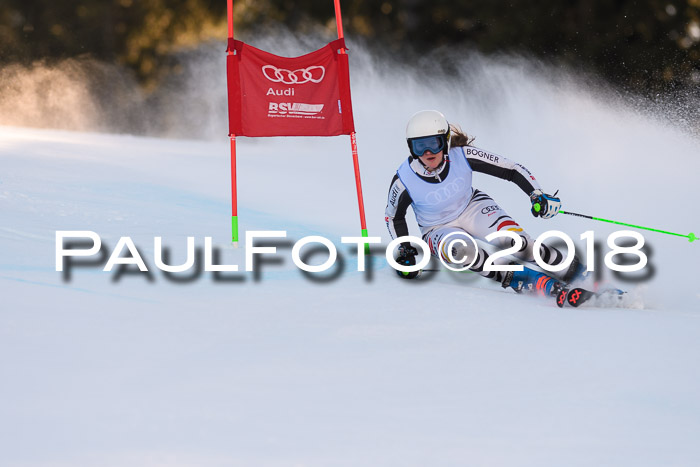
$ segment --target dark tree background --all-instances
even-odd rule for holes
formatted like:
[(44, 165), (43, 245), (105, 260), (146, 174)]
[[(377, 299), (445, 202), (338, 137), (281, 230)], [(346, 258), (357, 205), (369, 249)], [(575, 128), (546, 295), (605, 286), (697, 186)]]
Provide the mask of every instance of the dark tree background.
[[(523, 52), (557, 63), (564, 63), (596, 72), (618, 86), (644, 94), (672, 89), (689, 89), (700, 84), (700, 0), (537, 0), (465, 0), (347, 0), (342, 4), (345, 30), (348, 35), (367, 38), (369, 43), (382, 45), (407, 59), (406, 50), (421, 52), (444, 46), (467, 45), (487, 54), (499, 52)], [(155, 85), (169, 65), (173, 53), (206, 40), (226, 40), (226, 1), (221, 0), (3, 0), (0, 6), (0, 63), (44, 61), (71, 57), (84, 56), (120, 63), (134, 70), (144, 84)], [(333, 3), (329, 0), (236, 0), (234, 6), (237, 32), (281, 22), (293, 30), (303, 32), (316, 23), (335, 30)]]

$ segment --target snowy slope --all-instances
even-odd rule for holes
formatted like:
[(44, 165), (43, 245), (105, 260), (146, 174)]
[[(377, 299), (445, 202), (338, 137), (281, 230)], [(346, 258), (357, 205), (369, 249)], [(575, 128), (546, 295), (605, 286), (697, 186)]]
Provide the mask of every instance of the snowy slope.
[[(691, 466), (700, 463), (700, 294), (695, 275), (700, 246), (679, 238), (644, 233), (652, 249), (653, 279), (640, 283), (621, 283), (635, 298), (624, 309), (557, 309), (552, 302), (517, 295), (470, 274), (438, 273), (419, 283), (399, 280), (378, 254), (371, 275), (355, 272), (356, 258), (339, 238), (360, 233), (348, 138), (239, 140), (239, 196), (241, 230), (287, 230), (290, 243), (308, 235), (324, 235), (336, 244), (345, 261), (337, 276), (311, 280), (291, 265), (289, 243), (279, 249), (280, 262), (262, 264), (259, 275), (242, 271), (217, 280), (208, 272), (180, 282), (154, 269), (152, 275), (104, 273), (98, 266), (75, 268), (69, 280), (54, 270), (56, 230), (93, 230), (112, 249), (121, 236), (130, 236), (153, 267), (153, 237), (162, 236), (176, 263), (184, 261), (186, 236), (213, 237), (225, 263), (244, 267), (245, 249), (229, 246), (229, 164), (227, 139), (206, 142), (0, 126), (0, 466), (134, 465), (381, 466), (467, 465), (512, 466)], [(698, 143), (662, 118), (633, 110), (564, 79), (551, 81), (507, 64), (485, 63), (469, 68), (462, 89), (450, 84), (428, 90), (397, 71), (373, 71), (364, 64), (352, 77), (369, 232), (389, 240), (382, 222), (386, 191), (393, 172), (404, 156), (403, 125), (412, 111), (435, 106), (478, 138), (475, 144), (526, 164), (550, 193), (559, 188), (565, 209), (686, 233), (700, 230), (697, 201)], [(474, 185), (488, 192), (534, 236), (554, 228), (575, 237), (590, 229), (602, 240), (618, 227), (562, 216), (546, 221), (530, 217), (528, 199), (513, 185), (477, 174)]]

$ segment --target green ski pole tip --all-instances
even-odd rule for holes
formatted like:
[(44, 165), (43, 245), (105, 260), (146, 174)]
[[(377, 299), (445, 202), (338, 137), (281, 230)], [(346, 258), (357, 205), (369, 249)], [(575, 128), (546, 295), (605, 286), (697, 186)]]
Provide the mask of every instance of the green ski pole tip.
[(539, 203), (535, 203), (533, 206), (535, 212), (540, 212), (541, 208), (541, 205)]
[(688, 236), (689, 240), (689, 242), (693, 242), (693, 241), (697, 240), (697, 238), (694, 233), (691, 232)]

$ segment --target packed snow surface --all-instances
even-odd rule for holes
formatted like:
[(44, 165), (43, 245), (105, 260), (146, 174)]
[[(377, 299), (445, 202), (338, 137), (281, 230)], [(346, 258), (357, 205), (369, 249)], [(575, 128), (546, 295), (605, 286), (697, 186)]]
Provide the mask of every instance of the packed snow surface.
[[(438, 271), (418, 281), (400, 281), (377, 248), (368, 272), (358, 272), (355, 252), (339, 238), (360, 235), (349, 138), (238, 139), (238, 186), (240, 232), (285, 230), (276, 255), (265, 255), (254, 272), (245, 272), (245, 247), (230, 244), (230, 163), (224, 116), (219, 138), (207, 142), (0, 126), (0, 466), (537, 466), (694, 466), (700, 464), (700, 294), (697, 279), (700, 242), (644, 231), (650, 254), (646, 280), (629, 281), (603, 270), (603, 280), (629, 291), (622, 308), (557, 308), (553, 300), (519, 295), (475, 275)], [(487, 63), (465, 76), (465, 85), (422, 86), (399, 73), (371, 71), (366, 64), (353, 74), (353, 93), (368, 232), (389, 242), (383, 215), (390, 178), (407, 153), (402, 133), (408, 116), (423, 108), (437, 108), (477, 137), (476, 145), (525, 164), (550, 194), (558, 189), (566, 210), (683, 233), (700, 230), (697, 179), (699, 142), (666, 120), (600, 97), (570, 81), (550, 82), (513, 65)], [(593, 229), (604, 255), (606, 236), (624, 227), (561, 215), (547, 221), (531, 217), (527, 196), (511, 183), (477, 174), (473, 184), (493, 196), (534, 238), (548, 230), (566, 231), (581, 247), (580, 234)], [(104, 258), (56, 272), (56, 231), (95, 231), (110, 255), (121, 237), (130, 237), (148, 266), (149, 274), (130, 268), (103, 273)], [(198, 269), (167, 275), (155, 267), (154, 237), (161, 237), (171, 265), (184, 263), (188, 235), (200, 250), (211, 236), (221, 264), (237, 264), (240, 271), (215, 274)], [(326, 273), (304, 274), (291, 262), (292, 244), (307, 235), (323, 235), (337, 246), (342, 262)], [(322, 264), (327, 254), (317, 251), (308, 262)]]

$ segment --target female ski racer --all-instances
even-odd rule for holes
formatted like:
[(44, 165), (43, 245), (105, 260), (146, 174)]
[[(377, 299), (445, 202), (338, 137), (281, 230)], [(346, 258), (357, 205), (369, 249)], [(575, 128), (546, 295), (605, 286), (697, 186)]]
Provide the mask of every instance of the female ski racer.
[[(526, 267), (521, 271), (484, 271), (484, 264), (489, 255), (482, 247), (470, 241), (440, 243), (449, 233), (453, 237), (465, 232), (475, 238), (482, 240), (491, 233), (503, 230), (514, 232), (522, 238), (522, 247), (513, 255), (524, 262), (534, 262), (533, 239), (487, 194), (472, 187), (472, 172), (480, 172), (514, 182), (530, 197), (533, 215), (548, 219), (556, 215), (561, 207), (560, 199), (544, 193), (535, 178), (526, 168), (503, 157), (472, 146), (473, 138), (468, 137), (457, 125), (449, 125), (443, 114), (434, 110), (424, 110), (413, 115), (407, 124), (406, 137), (411, 155), (400, 166), (391, 183), (385, 215), (385, 221), (393, 239), (409, 235), (405, 217), (408, 206), (412, 206), (424, 241), (430, 246), (431, 254), (457, 267), (470, 265), (469, 269), (517, 291), (533, 291), (546, 295), (556, 295), (564, 288), (565, 284), (584, 275), (585, 268), (575, 256), (569, 268), (554, 277)], [(398, 264), (415, 266), (417, 250), (407, 241), (399, 246)], [(564, 261), (564, 256), (555, 248), (542, 244), (540, 248), (540, 257), (549, 265), (558, 265)], [(505, 236), (492, 242), (500, 249), (512, 247), (515, 241)], [(420, 271), (408, 273), (397, 271), (402, 278), (411, 279), (420, 276)], [(452, 260), (444, 247), (450, 244)]]

